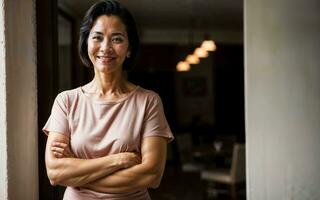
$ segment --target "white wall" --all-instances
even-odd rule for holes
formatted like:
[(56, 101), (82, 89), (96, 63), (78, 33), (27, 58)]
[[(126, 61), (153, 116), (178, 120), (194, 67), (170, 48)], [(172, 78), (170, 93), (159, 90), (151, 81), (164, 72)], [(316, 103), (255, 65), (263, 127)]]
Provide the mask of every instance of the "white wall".
[(36, 46), (35, 17), (35, 2), (32, 0), (1, 0), (0, 16), (4, 16), (4, 24), (1, 20), (0, 27), (0, 49), (1, 47), (0, 62), (1, 66), (0, 71), (0, 105), (1, 109), (0, 122), (0, 128), (1, 132), (0, 139), (1, 163), (0, 168), (1, 179), (0, 180), (1, 187), (0, 199), (6, 200), (7, 199), (20, 200), (30, 199), (34, 200), (38, 199), (38, 171), (37, 136), (38, 132), (37, 127), (37, 96), (36, 73)]
[(7, 199), (8, 193), (8, 188), (7, 183), (8, 179), (7, 170), (7, 145), (6, 122), (7, 124), (6, 115), (6, 87), (5, 76), (6, 70), (5, 53), (6, 55), (5, 46), (5, 38), (4, 31), (5, 33), (4, 20), (4, 0), (0, 0), (1, 7), (0, 8), (0, 162), (0, 199)]
[(245, 0), (245, 37), (246, 103), (246, 131), (247, 153), (247, 192), (249, 200), (303, 200), (307, 199), (314, 200), (320, 199), (320, 176), (319, 172), (320, 166), (320, 39), (320, 0)]

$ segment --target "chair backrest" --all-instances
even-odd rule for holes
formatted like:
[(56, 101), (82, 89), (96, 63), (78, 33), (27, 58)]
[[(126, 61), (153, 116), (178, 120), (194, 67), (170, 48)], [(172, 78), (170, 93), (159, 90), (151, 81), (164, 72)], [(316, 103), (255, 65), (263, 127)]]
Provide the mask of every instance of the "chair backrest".
[(245, 181), (245, 145), (236, 143), (234, 145), (232, 157), (231, 170), (231, 174), (232, 182), (235, 183)]

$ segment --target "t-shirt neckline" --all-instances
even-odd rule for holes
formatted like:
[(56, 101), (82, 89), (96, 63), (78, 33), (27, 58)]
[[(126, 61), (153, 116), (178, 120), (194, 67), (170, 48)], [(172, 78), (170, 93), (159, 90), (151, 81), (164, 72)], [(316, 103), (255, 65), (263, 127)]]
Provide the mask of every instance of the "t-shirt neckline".
[(135, 88), (126, 95), (123, 97), (116, 100), (98, 100), (94, 99), (90, 96), (84, 93), (82, 86), (79, 86), (78, 90), (80, 94), (81, 95), (87, 99), (95, 103), (100, 104), (115, 104), (120, 103), (126, 100), (132, 96), (138, 89), (139, 88), (141, 87), (137, 85)]

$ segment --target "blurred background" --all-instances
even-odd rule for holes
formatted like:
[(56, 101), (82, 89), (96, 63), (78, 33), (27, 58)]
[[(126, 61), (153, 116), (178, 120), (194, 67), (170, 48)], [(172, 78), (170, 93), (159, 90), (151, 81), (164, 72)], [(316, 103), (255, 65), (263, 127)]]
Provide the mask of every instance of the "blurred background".
[[(320, 200), (319, 155), (320, 131), (320, 56), (320, 0), (247, 0), (242, 2), (229, 0), (195, 1), (136, 1), (120, 1), (131, 10), (137, 21), (142, 42), (142, 48), (134, 70), (127, 75), (132, 82), (159, 93), (163, 101), (166, 115), (176, 139), (168, 145), (167, 167), (160, 188), (149, 191), (153, 199), (231, 199), (274, 200)], [(1, 109), (0, 116), (0, 199), (37, 199), (54, 200), (61, 199), (64, 188), (50, 186), (44, 164), (45, 135), (41, 130), (49, 116), (54, 99), (60, 91), (80, 86), (92, 79), (92, 72), (80, 64), (77, 53), (78, 27), (84, 12), (93, 1), (23, 0), (0, 0), (0, 105)], [(200, 57), (199, 62), (192, 56), (196, 52)], [(205, 45), (207, 51), (195, 50)]]
[[(230, 0), (222, 1), (192, 0), (181, 1), (177, 0), (138, 0), (134, 1), (126, 0), (118, 0), (130, 10), (136, 21), (141, 41), (141, 50), (136, 61), (134, 69), (128, 73), (128, 79), (134, 83), (158, 93), (162, 99), (166, 116), (176, 139), (168, 147), (168, 153), (167, 168), (160, 188), (150, 191), (153, 199), (201, 199), (208, 196), (208, 185), (201, 177), (201, 171), (208, 168), (220, 167), (230, 169), (234, 143), (245, 143), (244, 126), (244, 77), (243, 32), (243, 0), (234, 1)], [(79, 25), (87, 9), (96, 1), (92, 0), (59, 0), (49, 3), (43, 3), (42, 7), (50, 7), (51, 28), (46, 22), (44, 29), (51, 29), (52, 44), (52, 67), (42, 73), (52, 73), (52, 78), (50, 96), (54, 97), (59, 92), (83, 85), (92, 80), (93, 76), (92, 71), (81, 64), (77, 51)], [(63, 188), (40, 187), (47, 199), (52, 194), (56, 200), (62, 197)], [(202, 47), (205, 40), (211, 44), (204, 53), (197, 54), (196, 49)], [(42, 101), (41, 107), (46, 110), (51, 107), (53, 99)], [(224, 151), (216, 152), (213, 143), (221, 144)], [(40, 79), (40, 85), (48, 84), (47, 78)], [(177, 65), (182, 62), (187, 63), (187, 68)], [(195, 60), (187, 60), (188, 55), (193, 55)], [(219, 197), (228, 199), (229, 195), (223, 195)], [(44, 115), (40, 123), (48, 117)], [(47, 181), (45, 175), (42, 181)]]

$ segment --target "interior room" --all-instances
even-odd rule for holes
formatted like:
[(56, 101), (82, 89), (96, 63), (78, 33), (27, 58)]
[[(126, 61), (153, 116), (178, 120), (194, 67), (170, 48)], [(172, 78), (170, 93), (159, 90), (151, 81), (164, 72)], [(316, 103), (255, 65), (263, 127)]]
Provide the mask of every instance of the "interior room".
[[(205, 1), (205, 8), (203, 1), (197, 1), (197, 6), (193, 7), (191, 1), (160, 1), (138, 1), (123, 1), (136, 16), (140, 31), (143, 46), (136, 70), (127, 75), (135, 83), (158, 92), (162, 98), (168, 120), (176, 138), (168, 145), (167, 166), (161, 185), (158, 189), (149, 191), (154, 199), (229, 199), (234, 197), (235, 192), (242, 198), (253, 200), (265, 200), (320, 199), (319, 159), (320, 127), (320, 67), (320, 36), (320, 2), (316, 0), (243, 0), (243, 14), (236, 1)], [(80, 85), (90, 79), (90, 71), (80, 65), (75, 49), (81, 12), (82, 1), (42, 0), (0, 0), (0, 129), (0, 199), (29, 200), (54, 200), (61, 199), (64, 187), (51, 187), (45, 168), (44, 153), (47, 137), (41, 130), (50, 114), (53, 101), (59, 91)], [(190, 71), (177, 72), (177, 64), (205, 39), (213, 39), (216, 49), (208, 53), (208, 57), (200, 60), (199, 64), (179, 65), (178, 69), (191, 67)], [(213, 169), (224, 167), (235, 177), (244, 176), (236, 170), (240, 166), (244, 167), (243, 153), (245, 150), (245, 187), (233, 188), (234, 179), (226, 173), (222, 176)], [(213, 28), (203, 19), (199, 21), (195, 19), (210, 15), (210, 20), (224, 19), (223, 23), (213, 22), (219, 29)], [(188, 17), (183, 14), (187, 9), (196, 18)], [(244, 60), (244, 68), (237, 64), (238, 60)], [(169, 57), (161, 60), (157, 55)], [(63, 27), (65, 34), (59, 36)], [(243, 58), (235, 51), (244, 54)], [(180, 25), (185, 28), (176, 30)], [(218, 180), (225, 184), (216, 184)], [(145, 22), (142, 17), (149, 17)], [(95, 1), (84, 1), (91, 4)], [(245, 105), (238, 107), (236, 103)], [(162, 6), (168, 6), (164, 11)]]
[[(168, 145), (167, 166), (160, 189), (149, 190), (153, 199), (200, 199), (206, 197), (214, 199), (227, 199), (232, 198), (229, 194), (229, 185), (206, 180), (205, 170), (220, 168), (231, 170), (233, 149), (235, 144), (245, 144), (244, 105), (244, 72), (243, 29), (243, 1), (200, 1), (196, 0), (180, 1), (152, 1), (142, 0), (136, 1), (120, 0), (133, 14), (137, 24), (141, 42), (141, 48), (133, 70), (128, 72), (128, 79), (135, 84), (158, 93), (162, 100), (167, 120), (175, 137), (174, 141)], [(57, 11), (57, 33), (59, 66), (55, 73), (58, 81), (55, 85), (55, 93), (82, 85), (91, 80), (93, 76), (92, 71), (81, 65), (77, 54), (78, 26), (85, 12), (94, 1), (82, 1), (58, 0)], [(205, 51), (205, 55), (197, 55), (195, 49), (202, 47), (204, 41), (210, 41), (214, 46)], [(197, 61), (187, 61), (187, 55), (195, 55)], [(187, 69), (178, 67), (181, 62), (188, 63)], [(245, 198), (245, 187), (241, 187), (241, 198)], [(239, 178), (239, 184), (245, 185), (245, 178)], [(194, 186), (191, 190), (185, 190), (190, 184)], [(217, 188), (213, 188), (212, 184), (218, 184)], [(60, 187), (57, 193), (62, 194)]]

